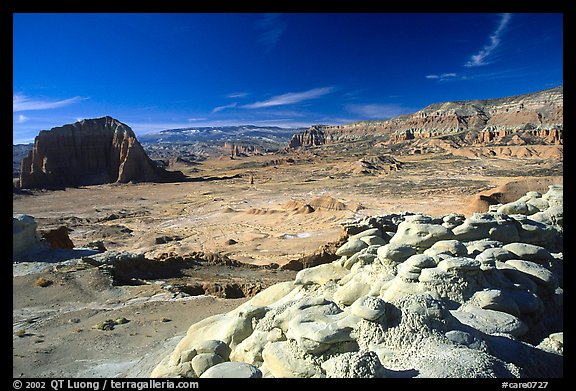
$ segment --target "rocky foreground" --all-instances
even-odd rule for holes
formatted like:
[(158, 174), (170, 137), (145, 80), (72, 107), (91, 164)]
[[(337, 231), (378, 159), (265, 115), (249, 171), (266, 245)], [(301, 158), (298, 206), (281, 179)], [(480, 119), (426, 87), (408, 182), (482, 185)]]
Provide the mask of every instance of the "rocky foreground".
[(301, 270), (294, 280), (273, 285), (230, 312), (212, 316), (192, 325), (172, 353), (165, 357), (150, 374), (154, 377), (436, 377), (554, 378), (563, 376), (563, 187), (553, 184), (545, 194), (530, 192), (515, 202), (492, 206), (488, 213), (475, 213), (469, 218), (453, 213), (437, 218), (425, 215), (408, 213), (375, 216), (345, 223), (349, 238), (337, 252), (339, 259), (333, 262)]

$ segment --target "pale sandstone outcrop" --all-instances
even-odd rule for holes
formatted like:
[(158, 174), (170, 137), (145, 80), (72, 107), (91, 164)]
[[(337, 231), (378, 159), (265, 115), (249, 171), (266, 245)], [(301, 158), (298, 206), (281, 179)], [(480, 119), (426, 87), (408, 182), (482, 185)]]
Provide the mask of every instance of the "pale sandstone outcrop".
[[(444, 227), (447, 219), (418, 215), (375, 216), (345, 224), (353, 234), (349, 239), (351, 249), (366, 237), (381, 237), (385, 231), (393, 233), (389, 243), (382, 245), (358, 246), (355, 253), (348, 252), (336, 261), (300, 271), (294, 281), (272, 286), (229, 313), (214, 316), (192, 325), (173, 352), (158, 364), (151, 376), (204, 376), (224, 364), (218, 364), (206, 369), (215, 355), (230, 361), (231, 368), (242, 368), (237, 377), (249, 377), (258, 371), (265, 377), (563, 377), (563, 288), (562, 269), (563, 233), (561, 224), (550, 225), (530, 219), (532, 215), (507, 215), (496, 211), (474, 215), (466, 219), (452, 219), (453, 227)], [(198, 354), (199, 343), (206, 340), (217, 340), (231, 349), (228, 357), (207, 350), (205, 357)], [(541, 198), (554, 201), (555, 206), (540, 205), (544, 212), (561, 206), (561, 188), (552, 187), (546, 197), (527, 194), (527, 199)], [(196, 369), (201, 358), (202, 368)]]
[(16, 258), (26, 253), (30, 253), (48, 248), (47, 242), (43, 241), (37, 231), (37, 224), (33, 217), (25, 214), (18, 214), (13, 216), (13, 257)]
[(224, 362), (219, 364), (218, 364), (211, 367), (203, 373), (200, 377), (203, 378), (262, 378), (262, 372), (256, 367), (252, 365), (244, 363), (234, 362)]

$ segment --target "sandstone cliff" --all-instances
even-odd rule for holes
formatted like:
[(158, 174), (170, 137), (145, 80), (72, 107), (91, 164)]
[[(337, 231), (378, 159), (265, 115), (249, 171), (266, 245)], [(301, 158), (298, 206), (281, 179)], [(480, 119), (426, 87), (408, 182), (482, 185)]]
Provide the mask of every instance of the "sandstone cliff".
[(303, 132), (293, 135), (288, 148), (297, 148), (303, 146), (314, 146), (361, 138), (369, 135), (376, 136), (387, 136), (391, 144), (408, 140), (444, 137), (455, 137), (465, 145), (480, 145), (489, 144), (493, 145), (528, 144), (555, 144), (559, 145), (563, 143), (563, 86), (534, 93), (495, 99), (448, 102), (429, 105), (425, 108), (412, 114), (402, 115), (388, 120), (376, 121), (362, 121), (350, 124), (333, 126), (317, 125)]
[(119, 182), (126, 183), (131, 181), (164, 182), (183, 180), (185, 176), (179, 171), (170, 172), (156, 166), (152, 160), (147, 156), (130, 127), (109, 116), (96, 119), (89, 119), (43, 131), (36, 136), (33, 149), (22, 161), (20, 177), (20, 188), (50, 188)]

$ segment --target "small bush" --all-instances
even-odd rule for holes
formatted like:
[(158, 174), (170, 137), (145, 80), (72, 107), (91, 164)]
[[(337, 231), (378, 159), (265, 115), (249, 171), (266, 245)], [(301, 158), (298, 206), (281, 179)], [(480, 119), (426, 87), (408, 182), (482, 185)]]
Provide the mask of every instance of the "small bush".
[(36, 278), (35, 285), (41, 287), (45, 287), (49, 286), (53, 284), (53, 281), (50, 280), (43, 277)]

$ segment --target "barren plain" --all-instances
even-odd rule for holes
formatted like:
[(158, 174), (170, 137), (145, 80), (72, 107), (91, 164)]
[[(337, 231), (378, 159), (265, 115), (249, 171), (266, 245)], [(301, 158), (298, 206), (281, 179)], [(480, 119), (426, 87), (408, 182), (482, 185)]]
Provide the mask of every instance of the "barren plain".
[[(514, 200), (528, 191), (545, 192), (550, 184), (563, 184), (562, 158), (494, 156), (455, 155), (446, 153), (392, 155), (400, 164), (390, 170), (372, 169), (366, 158), (386, 154), (378, 145), (353, 146), (342, 144), (276, 154), (231, 159), (227, 157), (213, 158), (191, 166), (182, 164), (171, 168), (180, 170), (190, 177), (186, 182), (110, 184), (80, 187), (52, 191), (38, 190), (13, 195), (13, 212), (34, 216), (41, 231), (66, 226), (76, 248), (82, 248), (92, 241), (101, 241), (108, 250), (145, 254), (146, 258), (159, 260), (194, 253), (214, 254), (257, 267), (214, 264), (184, 268), (171, 275), (148, 276), (143, 284), (117, 284), (99, 268), (85, 263), (48, 262), (32, 264), (14, 263), (13, 296), (13, 377), (147, 377), (152, 369), (175, 345), (191, 324), (213, 314), (229, 311), (247, 298), (223, 298), (206, 295), (193, 296), (167, 290), (167, 286), (184, 285), (193, 280), (197, 282), (255, 284), (263, 287), (294, 278), (296, 272), (280, 267), (315, 252), (324, 244), (338, 242), (343, 233), (341, 222), (351, 218), (404, 211), (419, 212), (435, 216), (453, 212), (469, 215), (479, 209), (474, 197), (479, 193), (503, 189)], [(94, 328), (101, 321), (123, 318), (129, 321), (108, 331)], [(563, 147), (555, 146), (532, 146), (544, 156)], [(80, 256), (82, 250), (70, 250), (60, 261)], [(42, 287), (35, 282), (41, 277), (51, 281), (50, 285)]]

